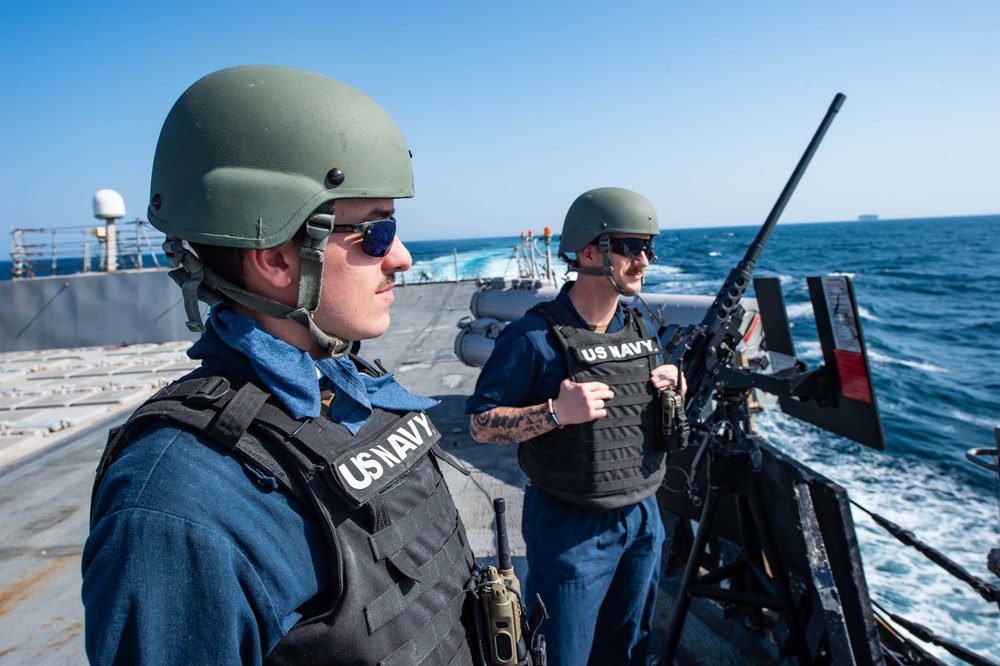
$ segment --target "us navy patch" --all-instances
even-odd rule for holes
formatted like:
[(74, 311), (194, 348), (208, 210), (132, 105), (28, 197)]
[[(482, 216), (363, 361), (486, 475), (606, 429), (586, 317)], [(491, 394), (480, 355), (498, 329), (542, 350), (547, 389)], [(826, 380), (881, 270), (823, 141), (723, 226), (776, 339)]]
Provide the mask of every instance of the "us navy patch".
[(425, 413), (411, 412), (376, 435), (353, 446), (337, 457), (332, 466), (333, 475), (343, 492), (360, 505), (365, 503), (375, 495), (383, 490), (405, 473), (428, 452), (433, 445), (440, 440), (441, 435)]
[(616, 342), (600, 342), (585, 346), (573, 348), (577, 360), (582, 363), (591, 365), (604, 362), (651, 356), (661, 352), (660, 346), (655, 338), (634, 341)]

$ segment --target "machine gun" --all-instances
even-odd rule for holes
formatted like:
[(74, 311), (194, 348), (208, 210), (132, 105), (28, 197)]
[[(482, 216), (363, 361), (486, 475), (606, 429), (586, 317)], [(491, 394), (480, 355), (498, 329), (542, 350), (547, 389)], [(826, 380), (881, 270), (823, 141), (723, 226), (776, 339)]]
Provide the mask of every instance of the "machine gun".
[(738, 349), (742, 336), (739, 327), (745, 313), (740, 304), (765, 245), (785, 207), (845, 98), (838, 93), (769, 215), (741, 261), (733, 268), (700, 324), (676, 329), (664, 347), (667, 362), (681, 367), (688, 385), (682, 410), (674, 400), (663, 428), (681, 434), (674, 437), (681, 447), (689, 445), (692, 436), (703, 449), (722, 425), (741, 421), (748, 390), (757, 388), (778, 396), (783, 412), (879, 450), (884, 450), (884, 435), (875, 401), (851, 280), (845, 276), (812, 277), (808, 281), (826, 366), (810, 372), (795, 357), (780, 284), (776, 279), (753, 280), (772, 365), (771, 374), (749, 370), (740, 362)]
[[(680, 585), (662, 661), (672, 664), (693, 595), (749, 608), (748, 624), (762, 629), (771, 623), (762, 610), (771, 609), (784, 618), (781, 650), (806, 665), (831, 658), (837, 663), (864, 663), (874, 626), (863, 579), (858, 580), (845, 556), (853, 529), (843, 490), (820, 487), (815, 478), (753, 436), (748, 403), (752, 388), (776, 395), (784, 412), (882, 451), (885, 445), (850, 277), (839, 275), (807, 279), (826, 365), (811, 372), (796, 358), (778, 279), (753, 281), (769, 358), (758, 370), (745, 367), (739, 351), (744, 311), (740, 304), (770, 234), (846, 96), (838, 93), (763, 226), (738, 265), (732, 270), (700, 324), (659, 331), (667, 362), (679, 365), (688, 385), (683, 401), (664, 395), (663, 441), (671, 455), (668, 465), (688, 464), (687, 501), (661, 493), (662, 503), (671, 513), (699, 522)], [(699, 577), (709, 539), (723, 531), (739, 556)], [(718, 513), (723, 514), (722, 525), (714, 525)], [(767, 492), (767, 510), (760, 498)], [(707, 478), (707, 493), (700, 485)]]
[(490, 566), (481, 574), (476, 591), (481, 611), (482, 627), (480, 631), (481, 642), (487, 643), (482, 658), (488, 666), (546, 666), (546, 657), (544, 637), (537, 633), (538, 626), (546, 616), (544, 604), (536, 597), (536, 609), (529, 622), (525, 616), (526, 611), (521, 600), (520, 582), (514, 573), (509, 547), (505, 516), (505, 499), (496, 497), (493, 502), (496, 519), (498, 554), (498, 567)]
[[(667, 362), (682, 367), (687, 383), (684, 411), (693, 436), (704, 436), (721, 420), (725, 420), (725, 411), (713, 408), (712, 399), (717, 393), (757, 387), (775, 394), (814, 398), (821, 402), (830, 403), (818, 373), (804, 373), (801, 364), (794, 365), (794, 379), (786, 372), (784, 377), (750, 372), (742, 368), (737, 358), (737, 348), (742, 337), (739, 328), (744, 313), (740, 302), (751, 281), (752, 273), (779, 218), (835, 116), (846, 98), (838, 93), (772, 210), (742, 260), (733, 268), (706, 314), (701, 324), (677, 329), (665, 346)], [(770, 343), (770, 333), (764, 331)]]

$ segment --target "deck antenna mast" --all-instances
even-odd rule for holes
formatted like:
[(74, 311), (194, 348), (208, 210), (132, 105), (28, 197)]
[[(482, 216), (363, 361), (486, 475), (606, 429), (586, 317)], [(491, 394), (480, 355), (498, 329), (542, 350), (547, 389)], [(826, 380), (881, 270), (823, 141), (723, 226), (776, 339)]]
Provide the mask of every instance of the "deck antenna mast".
[(551, 227), (545, 226), (543, 230), (543, 238), (545, 246), (545, 280), (554, 286), (555, 284), (555, 276), (552, 261), (551, 246), (552, 234)]
[(538, 277), (537, 273), (538, 273), (537, 263), (533, 232), (530, 229), (527, 233), (526, 258), (529, 269), (529, 273), (528, 277), (534, 279)]
[(117, 268), (117, 241), (116, 220), (124, 218), (126, 213), (123, 199), (119, 193), (110, 189), (100, 189), (93, 196), (93, 209), (95, 218), (105, 221), (105, 252), (106, 256), (105, 267), (106, 272), (115, 272)]
[(527, 259), (525, 245), (525, 233), (522, 231), (520, 235), (521, 240), (519, 245), (515, 244), (514, 249), (517, 261), (518, 275), (521, 279), (527, 277), (526, 269), (522, 263), (522, 251), (525, 251), (525, 260)]

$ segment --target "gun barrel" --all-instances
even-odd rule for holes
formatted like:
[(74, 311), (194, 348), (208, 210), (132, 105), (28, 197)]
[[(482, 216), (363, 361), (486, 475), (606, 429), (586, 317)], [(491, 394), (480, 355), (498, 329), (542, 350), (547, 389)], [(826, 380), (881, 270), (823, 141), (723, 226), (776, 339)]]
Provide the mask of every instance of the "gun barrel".
[(837, 93), (826, 114), (763, 225), (754, 240), (750, 245), (743, 259), (732, 271), (719, 292), (715, 303), (706, 316), (702, 325), (709, 329), (726, 319), (738, 303), (749, 284), (753, 270), (762, 253), (763, 248), (833, 120), (846, 98), (843, 93)]
[(802, 156), (785, 187), (771, 211), (768, 217), (748, 251), (745, 257), (745, 261), (757, 261), (770, 234), (825, 135), (836, 114), (840, 109), (847, 96), (842, 93), (837, 93), (805, 152)]
[(496, 497), (493, 501), (494, 509), (496, 516), (498, 551), (498, 569), (500, 572), (511, 571), (512, 567), (505, 516), (505, 499)]
[(678, 331), (666, 347), (668, 363), (680, 364), (687, 380), (685, 413), (692, 423), (700, 422), (716, 387), (716, 380), (709, 372), (709, 364), (715, 366), (714, 373), (731, 361), (727, 349), (731, 349), (733, 340), (727, 340), (734, 333), (726, 328), (740, 304), (744, 293), (751, 283), (753, 271), (766, 243), (780, 216), (833, 120), (847, 96), (837, 92), (825, 116), (763, 225), (741, 261), (732, 269), (705, 315), (700, 326), (693, 326), (684, 332)]

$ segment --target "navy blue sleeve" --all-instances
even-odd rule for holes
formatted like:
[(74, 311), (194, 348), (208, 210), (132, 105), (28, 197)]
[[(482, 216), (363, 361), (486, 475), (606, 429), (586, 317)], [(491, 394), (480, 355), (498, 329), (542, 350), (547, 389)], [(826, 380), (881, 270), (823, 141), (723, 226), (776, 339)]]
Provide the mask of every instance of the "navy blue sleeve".
[(512, 407), (523, 407), (539, 404), (558, 395), (559, 385), (568, 374), (565, 359), (555, 349), (555, 342), (546, 324), (538, 316), (529, 315), (507, 325), (496, 341), (493, 351), (483, 368), (477, 381), (475, 392), (467, 399), (466, 414), (477, 414), (499, 406)]
[(291, 499), (276, 491), (269, 492), (249, 480), (241, 462), (185, 432), (162, 426), (148, 431), (130, 446), (110, 468), (95, 498), (91, 532), (84, 549), (82, 563), (87, 655), (92, 664), (122, 664), (239, 663), (257, 665), (299, 618), (296, 609), (326, 584), (326, 549), (319, 529)]

